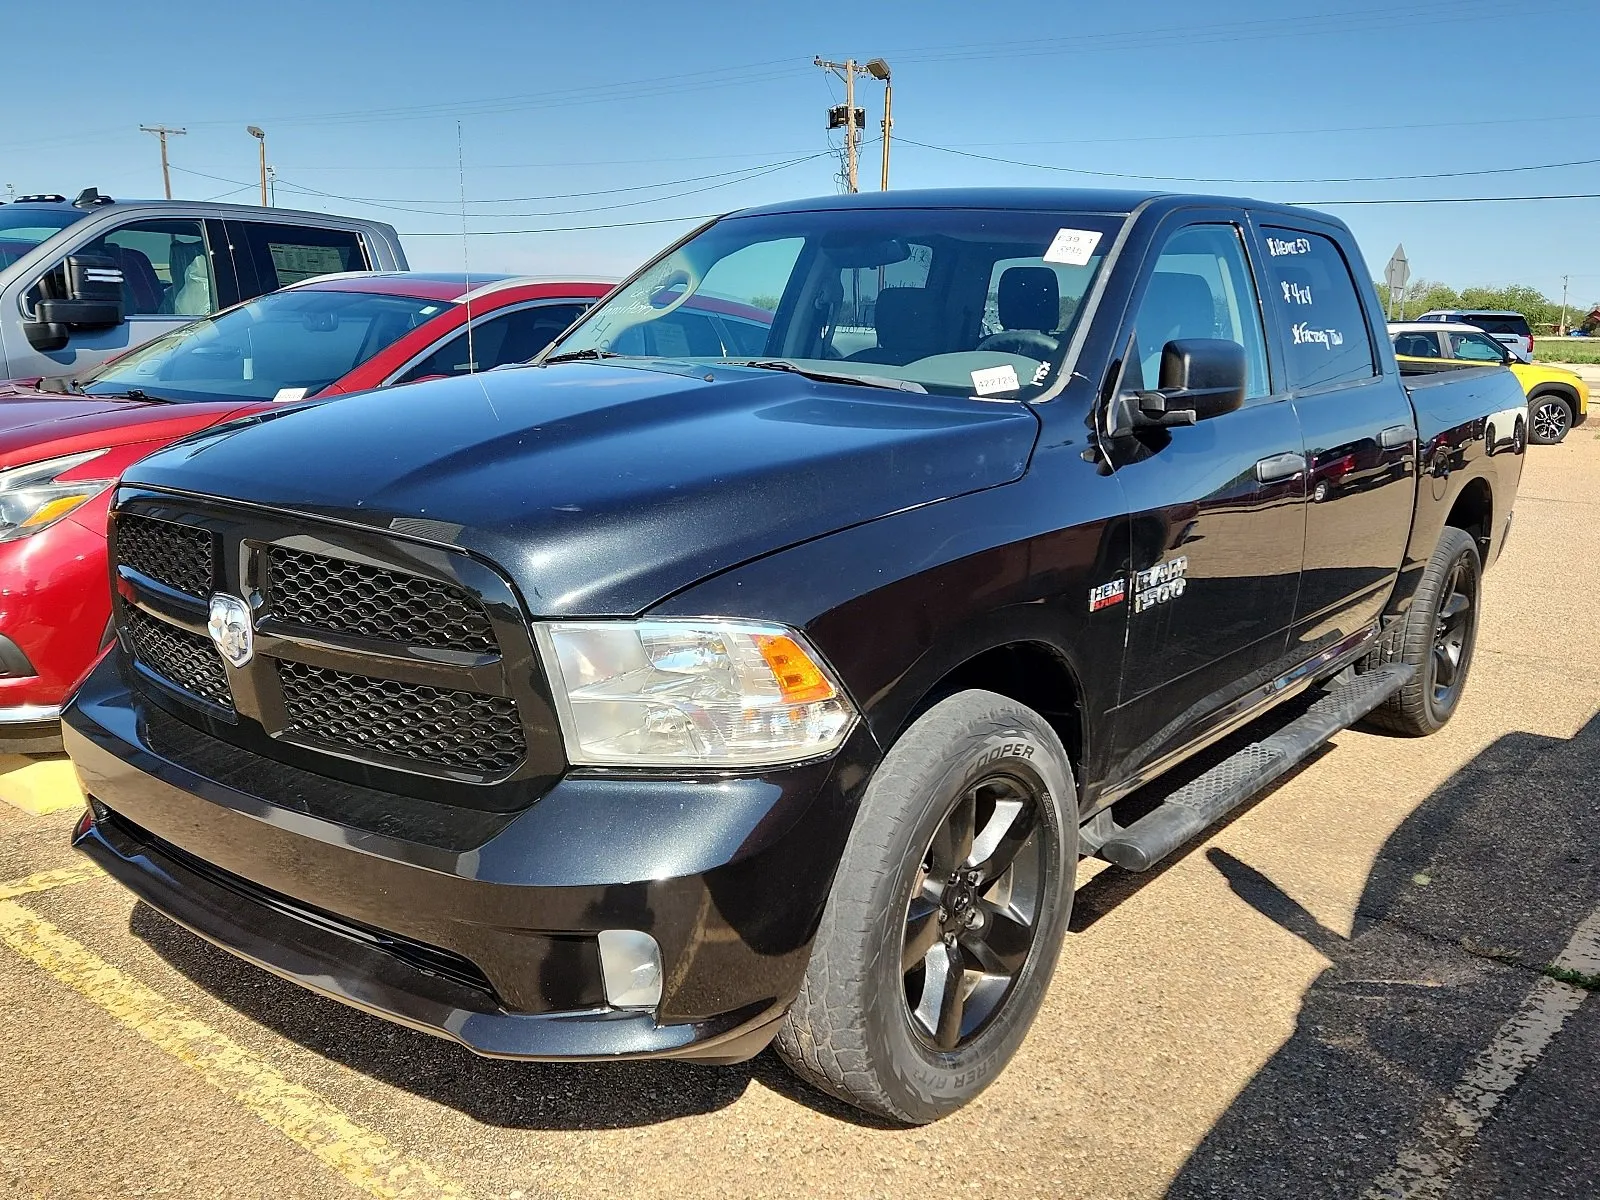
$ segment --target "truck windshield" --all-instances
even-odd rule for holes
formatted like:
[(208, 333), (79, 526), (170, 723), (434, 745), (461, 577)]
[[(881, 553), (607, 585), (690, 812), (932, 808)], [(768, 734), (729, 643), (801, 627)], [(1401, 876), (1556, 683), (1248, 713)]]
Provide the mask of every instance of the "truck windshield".
[(1048, 390), (1061, 367), (1085, 296), (1124, 218), (1105, 214), (935, 208), (865, 208), (726, 217), (653, 262), (557, 343), (546, 357), (685, 359), (795, 370), (837, 380), (942, 394), (1028, 400)]
[(293, 290), (270, 294), (179, 329), (107, 365), (78, 384), (87, 395), (107, 395), (137, 391), (158, 399), (178, 401), (297, 399), (313, 395), (389, 345), (452, 306), (449, 302), (401, 296), (325, 290)]
[(39, 208), (6, 205), (0, 207), (0, 269), (8, 267), (48, 238), (87, 215), (85, 211), (61, 208)]

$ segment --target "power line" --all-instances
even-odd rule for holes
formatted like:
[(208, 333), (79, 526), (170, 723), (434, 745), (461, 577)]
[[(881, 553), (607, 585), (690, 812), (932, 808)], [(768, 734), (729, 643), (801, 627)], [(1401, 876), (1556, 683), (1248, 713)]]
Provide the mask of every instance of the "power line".
[[(640, 206), (707, 192), (748, 182), (806, 162), (828, 156), (824, 150), (801, 158), (741, 169), (736, 178), (722, 178), (720, 182), (667, 194), (606, 205), (537, 212), (505, 212), (476, 214), (473, 219), (503, 219), (525, 217), (539, 218), (560, 215), (578, 215)], [(392, 203), (378, 198), (349, 196), (294, 183), (279, 176), (278, 186), (288, 193), (362, 204), (386, 210), (433, 216), (454, 216), (456, 213)], [(240, 184), (238, 180), (177, 166), (173, 170), (223, 183)], [(615, 190), (622, 193), (641, 189), (631, 187)], [(589, 194), (596, 195), (609, 194), (603, 191)], [(502, 203), (506, 201), (489, 201), (485, 203)]]
[(1580, 193), (1576, 194), (1557, 194), (1456, 197), (1380, 199), (1314, 200), (1289, 202), (1296, 205), (1320, 207), (1350, 206), (1411, 205), (1502, 203), (1530, 201), (1585, 200), (1600, 200), (1600, 193)]
[(1191, 177), (1097, 170), (1017, 160), (923, 142), (901, 135), (899, 141), (922, 148), (999, 164), (1101, 178), (1161, 182), (1214, 183), (1257, 185), (1288, 185), (1415, 181), (1472, 177), (1596, 165), (1600, 163), (1598, 158), (1508, 167), (1429, 173), (1327, 178), (1280, 178)]
[[(958, 46), (932, 46), (891, 51), (896, 62), (929, 63), (1050, 56), (1059, 57), (1076, 52), (1101, 54), (1175, 44), (1190, 45), (1256, 41), (1392, 29), (1395, 21), (1411, 17), (1436, 18), (1437, 6), (1414, 2), (1391, 7), (1333, 11), (1285, 19), (1281, 17), (1099, 33), (1081, 33), (1066, 37), (1025, 39)], [(1452, 22), (1504, 19), (1504, 6), (1497, 0), (1459, 0), (1451, 9)], [(1556, 12), (1568, 6), (1558, 0), (1544, 0)], [(1527, 3), (1518, 16), (1541, 15), (1526, 13)]]
[[(639, 227), (707, 220), (724, 215), (720, 213), (703, 214), (631, 221), (542, 228), (470, 231), (466, 236), (511, 236)], [(443, 231), (406, 231), (400, 234), (404, 237), (463, 237), (461, 230)]]

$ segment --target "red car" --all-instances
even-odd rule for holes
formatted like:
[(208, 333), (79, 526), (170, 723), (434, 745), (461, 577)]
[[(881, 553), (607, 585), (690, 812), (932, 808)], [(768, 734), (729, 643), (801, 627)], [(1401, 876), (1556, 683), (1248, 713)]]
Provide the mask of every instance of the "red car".
[(412, 273), (324, 276), (263, 296), (181, 328), (74, 381), (13, 381), (0, 385), (0, 753), (59, 750), (58, 710), (109, 640), (110, 602), (104, 537), (111, 484), (131, 463), (179, 438), (220, 422), (267, 409), (277, 402), (360, 391), (522, 362), (538, 354), (610, 285), (491, 277)]

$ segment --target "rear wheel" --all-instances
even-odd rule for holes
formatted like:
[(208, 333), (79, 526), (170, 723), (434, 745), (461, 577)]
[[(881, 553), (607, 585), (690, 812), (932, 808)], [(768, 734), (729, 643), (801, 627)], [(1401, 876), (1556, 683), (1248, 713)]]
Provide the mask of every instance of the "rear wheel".
[(1572, 428), (1573, 414), (1571, 407), (1565, 399), (1552, 393), (1542, 393), (1534, 396), (1529, 403), (1529, 420), (1532, 441), (1537, 444), (1559, 444)]
[(1071, 908), (1078, 849), (1077, 807), (1070, 765), (1055, 732), (1038, 713), (994, 693), (968, 690), (946, 699), (918, 719), (895, 744), (867, 790), (815, 942), (805, 981), (777, 1039), (778, 1051), (800, 1078), (870, 1113), (913, 1125), (934, 1120), (966, 1104), (996, 1077), (1020, 1044), (1042, 1002)]
[(1415, 677), (1369, 716), (1369, 722), (1391, 731), (1411, 736), (1423, 736), (1437, 731), (1450, 719), (1458, 705), (1470, 670), (1478, 626), (1481, 561), (1474, 538), (1461, 529), (1446, 527), (1430, 559), (1406, 616), (1386, 637), (1379, 659), (1384, 662), (1403, 662), (1416, 667)]

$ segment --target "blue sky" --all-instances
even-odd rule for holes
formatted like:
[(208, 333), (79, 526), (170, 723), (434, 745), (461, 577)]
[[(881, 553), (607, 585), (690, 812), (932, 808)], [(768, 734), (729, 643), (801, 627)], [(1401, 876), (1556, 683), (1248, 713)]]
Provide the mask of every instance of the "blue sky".
[[(17, 80), (0, 127), (0, 185), (70, 194), (90, 183), (115, 196), (160, 196), (158, 145), (140, 123), (188, 127), (172, 144), (175, 196), (252, 199), (257, 150), (243, 126), (263, 125), (279, 179), (278, 204), (383, 217), (407, 236), (413, 266), (450, 269), (462, 263), (457, 121), (474, 232), (655, 221), (836, 190), (824, 115), (841, 88), (810, 59), (885, 56), (895, 71), (894, 185), (1142, 186), (1317, 201), (1600, 192), (1600, 164), (1544, 168), (1600, 155), (1593, 105), (1582, 111), (1600, 8), (1580, 0), (1306, 0), (1220, 0), (1205, 7), (1173, 0), (1092, 6), (1048, 0), (827, 4), (429, 2), (413, 0), (280, 0), (271, 6), (81, 1), (68, 7), (14, 4), (2, 22), (13, 61), (36, 64)], [(1415, 274), (1454, 284), (1528, 282), (1557, 297), (1568, 273), (1575, 303), (1600, 299), (1600, 199), (1334, 208), (1356, 231), (1375, 274), (1403, 240)], [(688, 226), (664, 223), (469, 239), (473, 269), (612, 276), (625, 272)], [(864, 79), (858, 96), (875, 137), (883, 87)], [(865, 147), (862, 186), (877, 187), (877, 145)], [(1438, 178), (1387, 178), (1536, 167), (1543, 168)]]

